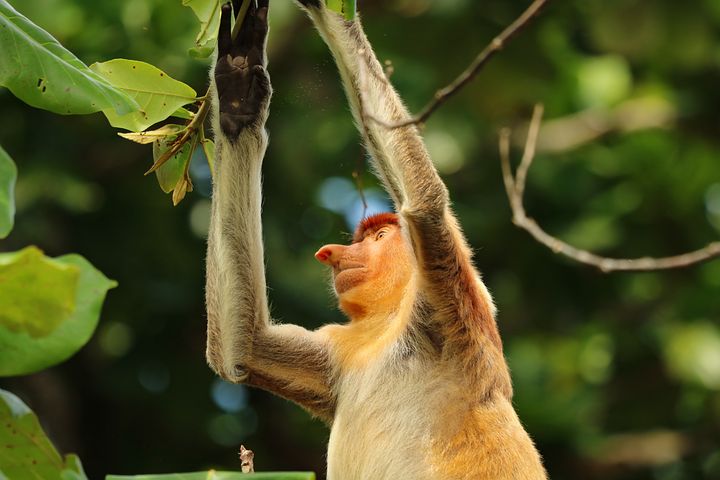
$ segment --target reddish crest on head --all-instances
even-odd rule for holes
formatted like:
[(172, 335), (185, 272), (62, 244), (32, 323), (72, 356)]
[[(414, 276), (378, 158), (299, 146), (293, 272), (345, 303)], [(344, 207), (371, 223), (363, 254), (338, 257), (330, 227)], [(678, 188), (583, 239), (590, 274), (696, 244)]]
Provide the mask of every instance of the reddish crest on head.
[(374, 232), (386, 225), (399, 225), (399, 219), (398, 214), (386, 212), (372, 215), (362, 220), (358, 225), (353, 236), (352, 243), (361, 242), (367, 234)]

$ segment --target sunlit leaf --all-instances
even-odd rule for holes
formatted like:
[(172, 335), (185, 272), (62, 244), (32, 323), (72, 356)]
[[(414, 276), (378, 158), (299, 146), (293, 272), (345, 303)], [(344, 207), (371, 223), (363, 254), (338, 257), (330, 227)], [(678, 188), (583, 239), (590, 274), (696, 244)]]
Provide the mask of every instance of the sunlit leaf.
[(40, 28), (18, 12), (5, 0), (0, 0), (0, 79), (0, 85), (5, 86), (19, 98), (30, 105), (62, 114), (85, 114), (107, 109), (118, 114), (124, 114), (138, 109), (137, 103), (127, 95), (110, 84), (103, 78), (92, 71), (88, 67), (47, 32)]
[(17, 170), (15, 164), (5, 151), (0, 145), (0, 238), (4, 238), (9, 234), (13, 227), (15, 210), (14, 193), (15, 184), (17, 176)]
[(140, 144), (147, 144), (163, 140), (175, 138), (179, 132), (181, 132), (185, 127), (181, 125), (169, 124), (158, 129), (149, 131), (125, 133), (119, 131), (118, 135), (124, 138)]
[(61, 362), (79, 350), (90, 338), (97, 324), (102, 303), (107, 290), (115, 286), (115, 282), (108, 279), (81, 256), (72, 254), (53, 259), (46, 257), (35, 247), (28, 247), (18, 252), (0, 254), (0, 357), (0, 376), (27, 374)]
[(173, 115), (179, 108), (196, 100), (196, 92), (188, 85), (172, 78), (156, 67), (144, 62), (122, 59), (115, 59), (107, 62), (92, 64), (90, 68), (106, 79), (113, 85), (123, 90), (133, 97), (140, 106), (140, 110), (123, 115), (117, 115), (113, 110), (102, 110), (112, 126), (138, 132)]
[(311, 472), (266, 472), (249, 474), (238, 472), (233, 472), (209, 470), (202, 472), (185, 473), (150, 475), (124, 476), (125, 475), (108, 475), (105, 480), (254, 480), (315, 480), (315, 474)]
[(74, 455), (61, 456), (47, 437), (41, 427), (35, 414), (16, 396), (9, 392), (0, 389), (0, 455), (0, 478), (16, 480), (34, 480), (38, 479), (49, 480), (83, 480), (87, 479), (78, 457)]
[(182, 4), (191, 8), (200, 21), (200, 30), (195, 41), (195, 46), (188, 51), (190, 55), (197, 58), (207, 58), (213, 53), (216, 41), (220, 18), (220, 0), (183, 0)]

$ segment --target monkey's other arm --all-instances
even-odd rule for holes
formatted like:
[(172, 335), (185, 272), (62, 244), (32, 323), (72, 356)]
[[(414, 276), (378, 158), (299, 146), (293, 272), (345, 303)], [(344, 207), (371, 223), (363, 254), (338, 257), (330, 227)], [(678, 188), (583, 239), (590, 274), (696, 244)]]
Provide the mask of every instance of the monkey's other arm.
[(430, 304), (438, 314), (432, 317), (437, 321), (436, 327), (443, 339), (444, 358), (457, 358), (466, 372), (475, 377), (471, 382), (486, 396), (497, 390), (509, 398), (512, 394), (509, 376), (502, 352), (502, 347), (494, 316), (494, 305), (472, 262), (472, 254), (451, 208), (447, 189), (436, 171), (416, 126), (389, 128), (374, 121), (369, 114), (389, 124), (409, 119), (409, 113), (387, 78), (366, 37), (359, 19), (347, 21), (340, 15), (327, 9), (321, 0), (299, 0), (331, 50), (338, 66), (355, 119), (373, 159), (376, 172), (394, 201), (396, 209), (407, 224), (416, 258), (422, 275), (421, 287)]
[(216, 159), (207, 258), (206, 299), (208, 320), (207, 359), (212, 369), (227, 380), (257, 386), (294, 401), (329, 423), (332, 418), (334, 401), (329, 386), (331, 370), (325, 340), (317, 334), (294, 325), (275, 325), (271, 323), (266, 291), (261, 216), (261, 168), (268, 140), (264, 125), (267, 119), (271, 92), (270, 80), (266, 70), (266, 51), (268, 0), (258, 0), (256, 9), (253, 0), (244, 0), (252, 2), (236, 39), (231, 38), (231, 4), (223, 5), (218, 41), (217, 61), (211, 72), (213, 119), (216, 149)]

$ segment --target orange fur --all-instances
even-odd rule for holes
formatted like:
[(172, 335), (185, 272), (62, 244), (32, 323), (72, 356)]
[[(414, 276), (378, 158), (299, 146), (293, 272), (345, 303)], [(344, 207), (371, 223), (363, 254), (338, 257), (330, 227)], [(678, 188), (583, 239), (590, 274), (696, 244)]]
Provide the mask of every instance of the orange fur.
[(352, 241), (354, 243), (361, 241), (368, 234), (374, 233), (377, 230), (383, 226), (388, 225), (399, 225), (399, 217), (395, 213), (383, 212), (364, 218), (358, 225), (354, 233)]

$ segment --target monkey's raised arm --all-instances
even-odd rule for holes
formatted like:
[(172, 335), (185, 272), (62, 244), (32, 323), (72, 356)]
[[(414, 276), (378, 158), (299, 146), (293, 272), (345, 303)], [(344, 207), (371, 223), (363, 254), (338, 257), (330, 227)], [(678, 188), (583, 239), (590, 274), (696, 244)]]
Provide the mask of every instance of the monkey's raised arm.
[[(323, 2), (318, 0), (300, 0), (331, 50), (337, 63), (355, 119), (373, 158), (375, 169), (395, 203), (396, 209), (408, 225), (413, 246), (422, 276), (421, 288), (437, 311), (443, 312), (440, 328), (451, 351), (472, 355), (481, 350), (502, 356), (502, 348), (494, 317), (494, 308), (488, 292), (472, 264), (470, 250), (450, 208), (448, 192), (434, 167), (417, 129), (414, 125), (392, 129), (367, 118), (368, 114), (390, 123), (406, 120), (410, 116), (398, 95), (387, 79), (364, 33), (359, 18), (349, 22), (325, 7)], [(475, 358), (488, 358), (486, 354)]]
[(223, 6), (218, 43), (218, 58), (211, 75), (214, 88), (213, 119), (216, 147), (216, 158), (207, 259), (206, 297), (208, 321), (207, 358), (211, 367), (224, 378), (260, 387), (294, 401), (327, 421), (332, 418), (333, 400), (329, 386), (330, 366), (325, 342), (318, 334), (294, 325), (273, 325), (270, 320), (266, 292), (261, 217), (261, 168), (268, 140), (264, 125), (267, 118), (271, 91), (270, 80), (265, 68), (268, 0), (259, 0), (256, 8), (251, 0), (251, 4), (239, 35), (231, 39), (231, 9), (229, 4)]

